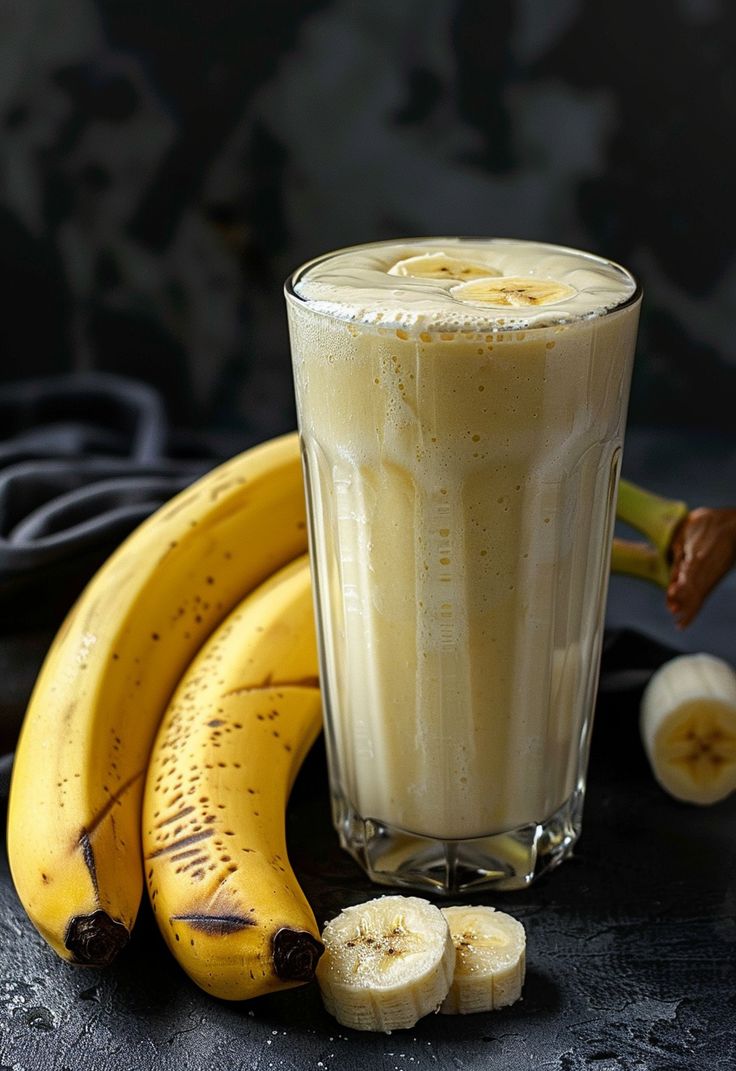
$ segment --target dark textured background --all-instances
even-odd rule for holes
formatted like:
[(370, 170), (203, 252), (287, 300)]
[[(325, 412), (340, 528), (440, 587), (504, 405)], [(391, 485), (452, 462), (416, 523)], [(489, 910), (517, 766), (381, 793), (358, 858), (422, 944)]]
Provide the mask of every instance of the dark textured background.
[(646, 298), (631, 410), (632, 423), (732, 427), (736, 389), (733, 131), (736, 127), (736, 6), (726, 0), (318, 0), (206, 0), (1, 0), (0, 9), (0, 346), (4, 375), (94, 367), (142, 377), (163, 390), (176, 420), (244, 429), (260, 437), (294, 425), (281, 281), (303, 259), (338, 246), (385, 237), (445, 233), (507, 235), (544, 239), (586, 248), (621, 261), (642, 277)]

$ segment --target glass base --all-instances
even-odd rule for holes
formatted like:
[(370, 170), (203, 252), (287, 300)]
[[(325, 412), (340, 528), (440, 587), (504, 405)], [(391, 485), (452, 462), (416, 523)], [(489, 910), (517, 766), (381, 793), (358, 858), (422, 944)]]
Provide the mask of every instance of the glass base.
[(333, 815), (341, 846), (355, 858), (375, 883), (419, 890), (436, 895), (450, 895), (487, 889), (510, 890), (525, 888), (542, 874), (556, 866), (569, 856), (580, 833), (584, 790), (578, 788), (555, 813), (543, 821), (492, 835), (467, 839), (439, 839), (418, 835), (370, 818), (362, 818), (343, 798), (333, 798)]

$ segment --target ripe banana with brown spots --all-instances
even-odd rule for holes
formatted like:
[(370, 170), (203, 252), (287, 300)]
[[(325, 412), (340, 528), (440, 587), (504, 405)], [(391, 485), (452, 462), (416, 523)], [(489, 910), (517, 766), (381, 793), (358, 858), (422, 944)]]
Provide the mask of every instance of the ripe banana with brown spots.
[(146, 763), (159, 721), (176, 684), (199, 647), (244, 595), (306, 549), (306, 518), (297, 435), (291, 434), (249, 450), (219, 467), (178, 495), (137, 528), (94, 576), (67, 617), (49, 651), (32, 695), (16, 753), (9, 803), (8, 848), (14, 883), (29, 917), (47, 942), (64, 958), (80, 964), (106, 965), (126, 942), (137, 913), (143, 889), (140, 837), (141, 804)]
[(314, 916), (289, 864), (285, 844), (285, 807), (295, 775), (321, 727), (321, 709), (309, 568), (305, 557), (287, 566), (253, 592), (213, 634), (183, 676), (162, 721), (149, 764), (143, 806), (143, 848), (150, 901), (164, 939), (183, 969), (206, 992), (224, 999), (241, 1000), (311, 980), (323, 948)]

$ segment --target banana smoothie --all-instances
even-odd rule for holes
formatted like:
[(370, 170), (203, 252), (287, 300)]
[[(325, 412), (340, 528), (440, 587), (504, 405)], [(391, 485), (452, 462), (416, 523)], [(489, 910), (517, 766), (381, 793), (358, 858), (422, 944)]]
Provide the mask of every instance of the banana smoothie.
[(327, 740), (335, 819), (344, 844), (378, 881), (455, 889), (485, 884), (520, 885), (565, 855), (578, 833), (599, 658), (618, 476), (639, 306), (637, 284), (625, 270), (602, 259), (560, 247), (510, 240), (428, 239), (374, 244), (341, 251), (307, 264), (286, 284), (293, 360), (310, 518)]

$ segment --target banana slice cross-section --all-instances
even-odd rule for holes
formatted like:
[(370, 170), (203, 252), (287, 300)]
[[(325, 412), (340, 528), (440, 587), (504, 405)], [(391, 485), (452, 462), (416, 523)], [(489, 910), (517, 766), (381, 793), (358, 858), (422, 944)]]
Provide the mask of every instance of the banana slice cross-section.
[(526, 940), (524, 926), (517, 920), (488, 906), (455, 906), (441, 909), (449, 925), (456, 952), (455, 970), (451, 988), (439, 1010), (446, 1014), (466, 1014), (502, 1008), (515, 1002), (521, 995), (525, 974), (525, 956)]
[(316, 972), (325, 1007), (342, 1024), (359, 1030), (382, 1031), (410, 1028), (424, 1015), (437, 1010), (449, 991), (455, 962), (455, 950), (446, 920), (439, 908), (421, 898), (397, 895), (382, 897), (345, 909), (325, 926), (322, 936), (325, 950)]
[(462, 283), (449, 290), (453, 298), (464, 303), (485, 305), (500, 308), (537, 307), (555, 304), (574, 296), (577, 292), (573, 287), (555, 280), (521, 276), (500, 276), (496, 278), (484, 278)]
[(443, 252), (432, 252), (401, 259), (388, 270), (388, 274), (396, 276), (455, 280), (460, 281), (498, 276), (501, 272), (486, 264), (466, 260), (451, 256)]
[(728, 663), (711, 655), (702, 653), (680, 656), (669, 661), (653, 675), (642, 696), (640, 726), (644, 747), (655, 777), (661, 786), (676, 799), (706, 806), (724, 799), (736, 790), (736, 672)]

